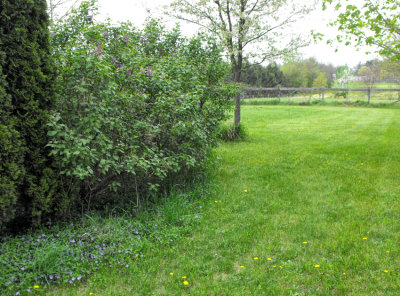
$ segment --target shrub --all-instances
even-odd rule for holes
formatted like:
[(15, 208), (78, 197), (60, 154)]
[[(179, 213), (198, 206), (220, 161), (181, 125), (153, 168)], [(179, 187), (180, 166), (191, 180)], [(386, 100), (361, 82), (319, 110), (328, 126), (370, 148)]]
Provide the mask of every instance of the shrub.
[(56, 158), (62, 178), (69, 196), (83, 195), (82, 205), (88, 208), (109, 201), (105, 192), (122, 190), (128, 191), (131, 196), (153, 194), (169, 179), (181, 176), (188, 176), (190, 171), (200, 166), (207, 158), (209, 150), (217, 142), (217, 131), (221, 121), (225, 120), (225, 111), (233, 105), (229, 99), (237, 90), (223, 84), (223, 79), (229, 70), (221, 58), (221, 52), (215, 42), (201, 35), (190, 39), (183, 38), (178, 28), (168, 31), (157, 21), (150, 19), (141, 31), (127, 23), (116, 26), (106, 23), (94, 23), (93, 18), (96, 12), (94, 1), (83, 3), (78, 11), (71, 14), (69, 18), (53, 28), (53, 55), (57, 61), (58, 77), (56, 86), (59, 97), (57, 108), (49, 126), (51, 154)]
[(52, 107), (55, 99), (53, 89), (54, 74), (50, 55), (48, 23), (46, 12), (46, 2), (42, 0), (35, 1), (17, 0), (1, 0), (0, 27), (0, 69), (0, 98), (1, 104), (0, 135), (1, 150), (0, 155), (0, 228), (12, 220), (20, 222), (24, 220), (38, 225), (45, 214), (49, 213), (54, 200), (57, 185), (52, 168), (52, 161), (48, 158), (49, 150), (46, 146), (48, 141), (47, 134), (47, 125), (49, 117), (49, 111)]

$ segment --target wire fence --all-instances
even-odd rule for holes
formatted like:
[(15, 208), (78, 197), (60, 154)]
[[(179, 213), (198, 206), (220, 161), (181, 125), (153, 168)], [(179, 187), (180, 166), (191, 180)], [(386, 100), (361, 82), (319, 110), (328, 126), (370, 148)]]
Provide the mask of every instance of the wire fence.
[(363, 105), (368, 104), (392, 104), (400, 101), (400, 89), (394, 88), (311, 88), (242, 88), (241, 99), (242, 103), (247, 104), (296, 104), (300, 105), (305, 104), (318, 104), (322, 103), (341, 104), (359, 104)]

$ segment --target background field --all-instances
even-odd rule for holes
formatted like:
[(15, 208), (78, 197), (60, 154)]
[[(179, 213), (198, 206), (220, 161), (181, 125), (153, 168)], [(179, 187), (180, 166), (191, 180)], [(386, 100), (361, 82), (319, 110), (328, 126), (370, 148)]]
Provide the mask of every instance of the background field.
[(215, 192), (211, 193), (202, 206), (199, 223), (182, 239), (170, 245), (163, 245), (145, 250), (144, 255), (127, 269), (106, 269), (94, 275), (86, 284), (50, 291), (50, 295), (121, 295), (400, 295), (400, 252), (398, 247), (400, 243), (400, 109), (275, 106), (243, 106), (242, 120), (248, 131), (248, 140), (241, 142), (223, 144), (216, 152), (220, 162), (216, 171)]

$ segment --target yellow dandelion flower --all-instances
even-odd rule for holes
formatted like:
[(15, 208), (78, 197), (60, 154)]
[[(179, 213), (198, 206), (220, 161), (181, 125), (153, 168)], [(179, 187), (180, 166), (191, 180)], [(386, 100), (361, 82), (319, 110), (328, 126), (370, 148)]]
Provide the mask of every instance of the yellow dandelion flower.
[(271, 258), (267, 258), (268, 261), (271, 261)]
[(276, 268), (278, 266), (274, 265), (273, 264), (273, 268)]
[(252, 258), (255, 260), (256, 260), (260, 259), (257, 257)]
[(171, 272), (170, 271), (169, 275), (172, 276), (175, 274)]
[(182, 276), (182, 279), (186, 279), (188, 277), (186, 276)]
[(281, 268), (279, 269), (283, 269), (283, 267), (282, 266), (278, 266)]
[(321, 266), (317, 264), (316, 263), (315, 268), (319, 268)]
[(306, 241), (304, 241), (303, 244), (308, 244), (308, 242)]
[(189, 282), (188, 281), (184, 281), (183, 283), (185, 286), (189, 285)]
[(92, 291), (91, 293), (90, 291), (89, 295), (93, 295)]
[(346, 273), (343, 273), (344, 276), (346, 276)]
[(390, 272), (388, 270), (384, 270), (385, 274), (386, 273)]
[(34, 285), (34, 289), (39, 289), (39, 286), (38, 285)]
[(363, 237), (363, 240), (367, 240), (368, 238), (367, 237)]
[(385, 252), (388, 254), (391, 252), (388, 250)]
[(218, 200), (215, 200), (216, 205), (218, 202)]
[(239, 267), (243, 269), (245, 267), (242, 265)]
[(243, 191), (246, 193), (249, 191), (246, 189)]

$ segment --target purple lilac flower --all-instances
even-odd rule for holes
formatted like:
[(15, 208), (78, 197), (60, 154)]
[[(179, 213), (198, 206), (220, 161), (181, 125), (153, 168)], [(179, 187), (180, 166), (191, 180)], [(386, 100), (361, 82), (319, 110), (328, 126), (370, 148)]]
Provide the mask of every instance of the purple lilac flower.
[[(96, 52), (95, 50), (94, 55), (99, 56), (103, 54), (104, 54), (102, 48), (102, 44), (99, 44), (97, 47)], [(73, 222), (71, 225), (73, 226)]]
[(132, 75), (132, 71), (130, 70), (128, 70), (127, 73), (130, 77)]
[(152, 76), (153, 74), (152, 70), (151, 70), (150, 66), (147, 66), (146, 71), (146, 75), (148, 76)]

